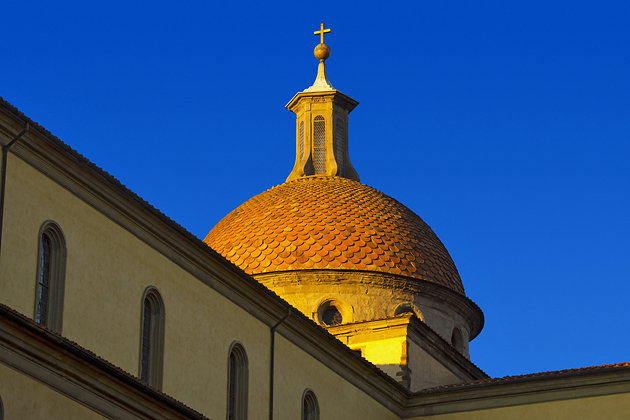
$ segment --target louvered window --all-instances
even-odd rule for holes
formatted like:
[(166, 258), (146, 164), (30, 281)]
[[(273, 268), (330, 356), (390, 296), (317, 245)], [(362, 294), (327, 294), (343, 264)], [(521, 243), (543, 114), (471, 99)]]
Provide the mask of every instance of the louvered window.
[(317, 116), (314, 118), (313, 129), (313, 146), (314, 168), (315, 174), (325, 174), (325, 162), (326, 158), (325, 143), (325, 122), (323, 116)]
[(304, 153), (304, 137), (305, 133), (304, 126), (304, 121), (301, 121), (299, 125), (299, 158), (300, 162), (302, 161)]
[(49, 235), (45, 233), (41, 236), (40, 244), (39, 265), (39, 269), (37, 287), (37, 305), (35, 321), (43, 325), (47, 325), (48, 315), (49, 294), (50, 288), (51, 243)]

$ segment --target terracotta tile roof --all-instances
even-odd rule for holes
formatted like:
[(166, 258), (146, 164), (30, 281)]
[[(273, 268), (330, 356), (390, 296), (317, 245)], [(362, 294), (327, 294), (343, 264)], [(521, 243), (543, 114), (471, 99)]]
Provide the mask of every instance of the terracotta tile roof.
[(613, 369), (630, 369), (630, 362), (624, 362), (620, 363), (600, 365), (552, 371), (540, 372), (528, 374), (482, 379), (447, 385), (424, 389), (415, 394), (425, 394), (438, 392), (447, 390), (464, 389), (468, 388), (522, 382), (530, 380), (573, 376), (591, 372), (604, 372)]
[(249, 274), (308, 269), (339, 269), (386, 272), (434, 282), (463, 294), (464, 290), (457, 269), (445, 247), (427, 224), (403, 204), (371, 187), (346, 178), (323, 176), (312, 176), (288, 182), (272, 188), (252, 198), (231, 212), (210, 231), (203, 241)]

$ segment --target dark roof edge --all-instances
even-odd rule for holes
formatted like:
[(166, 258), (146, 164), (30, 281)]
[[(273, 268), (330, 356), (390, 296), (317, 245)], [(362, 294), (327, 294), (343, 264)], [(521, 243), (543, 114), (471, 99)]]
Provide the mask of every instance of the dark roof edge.
[(454, 384), (429, 388), (413, 393), (413, 395), (433, 394), (445, 391), (469, 389), (497, 385), (512, 384), (543, 380), (559, 378), (563, 378), (602, 373), (608, 373), (618, 371), (630, 371), (630, 362), (623, 362), (619, 363), (584, 367), (542, 372), (520, 375), (481, 379)]
[(167, 405), (169, 407), (190, 418), (197, 419), (207, 419), (207, 417), (165, 393), (150, 386), (131, 374), (116, 366), (74, 342), (38, 324), (24, 315), (5, 305), (0, 303), (0, 317), (3, 317), (34, 334), (51, 344), (51, 346), (57, 347), (75, 356), (129, 386), (144, 393), (149, 397)]

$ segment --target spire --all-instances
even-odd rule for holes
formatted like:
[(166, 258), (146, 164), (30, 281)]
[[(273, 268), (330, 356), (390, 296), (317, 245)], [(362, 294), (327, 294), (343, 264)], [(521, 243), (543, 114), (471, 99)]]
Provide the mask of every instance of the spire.
[(327, 76), (325, 65), (325, 60), (330, 57), (331, 50), (328, 45), (324, 43), (324, 33), (331, 33), (331, 29), (324, 29), (324, 23), (320, 23), (320, 31), (315, 31), (313, 35), (320, 35), (320, 43), (315, 47), (314, 52), (315, 57), (320, 61), (316, 78), (314, 84), (304, 91), (309, 92), (332, 90), (334, 89)]
[(286, 107), (297, 115), (296, 128), (296, 159), (294, 167), (287, 181), (311, 175), (338, 176), (359, 181), (359, 176), (350, 162), (348, 154), (348, 115), (359, 103), (355, 100), (333, 88), (326, 74), (325, 61), (330, 55), (330, 48), (324, 42), (324, 34), (332, 31), (321, 23), (319, 31), (315, 31), (314, 35), (320, 35), (320, 43), (314, 48), (314, 55), (319, 61), (317, 77), (313, 85), (303, 91), (296, 94)]

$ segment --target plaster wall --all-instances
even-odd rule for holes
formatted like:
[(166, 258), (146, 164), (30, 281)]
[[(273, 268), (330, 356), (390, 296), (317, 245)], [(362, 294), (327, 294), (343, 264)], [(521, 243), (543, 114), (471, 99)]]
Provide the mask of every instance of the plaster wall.
[(320, 410), (320, 419), (358, 420), (373, 419), (392, 420), (400, 418), (385, 407), (323, 365), (313, 357), (303, 351), (280, 334), (276, 334), (276, 361), (274, 418), (281, 419), (301, 419), (301, 401), (303, 393), (307, 388), (312, 390), (316, 395)]
[(13, 419), (26, 419), (25, 413), (28, 413), (28, 420), (49, 419), (54, 412), (53, 418), (66, 419), (104, 419), (106, 418), (88, 408), (41, 383), (3, 364), (0, 364), (0, 395), (4, 409), (4, 418), (8, 420)]
[(567, 399), (547, 402), (471, 411), (430, 416), (414, 417), (415, 420), (427, 419), (436, 420), (497, 420), (510, 419), (517, 420), (521, 419), (525, 420), (536, 419), (572, 420), (576, 419), (585, 420), (597, 420), (601, 419), (612, 420), (623, 420), (628, 419), (630, 411), (630, 393), (617, 394), (593, 397)]
[(247, 312), (190, 274), (132, 234), (14, 155), (9, 153), (2, 254), (0, 261), (0, 301), (29, 317), (34, 316), (38, 234), (41, 225), (47, 220), (54, 220), (62, 229), (65, 237), (67, 253), (62, 334), (130, 373), (138, 375), (142, 294), (147, 286), (155, 286), (162, 295), (165, 308), (165, 329), (163, 391), (210, 417), (219, 418), (225, 415), (227, 396), (227, 363), (229, 346), (236, 339), (246, 348), (249, 361), (249, 408), (251, 413), (267, 412), (269, 361), (269, 328)]
[(462, 382), (470, 379), (468, 378), (460, 378), (432, 356), (412, 340), (408, 340), (407, 343), (408, 364), (410, 380), (409, 389), (413, 392), (432, 387)]

